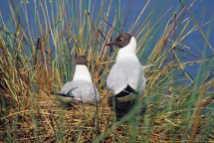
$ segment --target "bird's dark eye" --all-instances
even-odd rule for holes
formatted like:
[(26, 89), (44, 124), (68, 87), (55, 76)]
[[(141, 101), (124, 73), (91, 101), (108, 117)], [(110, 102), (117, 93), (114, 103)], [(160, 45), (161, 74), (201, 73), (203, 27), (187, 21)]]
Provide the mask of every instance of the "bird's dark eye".
[(123, 41), (123, 39), (124, 38), (120, 37), (118, 39), (119, 42)]

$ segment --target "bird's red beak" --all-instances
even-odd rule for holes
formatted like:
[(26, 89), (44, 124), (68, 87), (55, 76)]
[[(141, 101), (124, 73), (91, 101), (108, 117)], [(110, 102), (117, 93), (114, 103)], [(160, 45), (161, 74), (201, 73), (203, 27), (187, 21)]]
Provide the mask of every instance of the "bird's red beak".
[(108, 43), (105, 45), (111, 47), (117, 44), (113, 41)]

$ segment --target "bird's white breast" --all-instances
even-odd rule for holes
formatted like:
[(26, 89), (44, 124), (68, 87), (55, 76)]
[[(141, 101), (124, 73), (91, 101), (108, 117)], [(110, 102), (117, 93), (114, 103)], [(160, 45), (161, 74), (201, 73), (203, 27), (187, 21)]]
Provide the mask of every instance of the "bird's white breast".
[(75, 72), (74, 71), (73, 81), (77, 81), (80, 80), (90, 82), (92, 83), (92, 81), (90, 73), (86, 65), (76, 65)]

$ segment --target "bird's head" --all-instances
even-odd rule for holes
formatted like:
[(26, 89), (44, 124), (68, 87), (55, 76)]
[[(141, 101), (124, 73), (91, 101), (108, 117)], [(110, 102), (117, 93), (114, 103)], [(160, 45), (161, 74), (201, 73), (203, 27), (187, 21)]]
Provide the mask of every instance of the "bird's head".
[(131, 41), (132, 37), (135, 37), (133, 36), (129, 33), (121, 33), (121, 34), (114, 39), (114, 40), (107, 44), (105, 45), (112, 47), (112, 46), (116, 46), (120, 48), (122, 48), (128, 45)]
[(76, 55), (75, 57), (75, 61), (77, 65), (86, 65), (87, 64), (87, 60), (86, 56), (82, 55)]

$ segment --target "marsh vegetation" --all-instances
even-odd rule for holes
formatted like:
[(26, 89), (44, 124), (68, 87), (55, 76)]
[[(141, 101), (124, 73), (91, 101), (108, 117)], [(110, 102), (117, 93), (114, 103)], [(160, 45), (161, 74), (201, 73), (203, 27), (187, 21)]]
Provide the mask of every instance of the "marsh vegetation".
[[(146, 1), (132, 23), (125, 27), (127, 14), (121, 10), (121, 1), (106, 0), (98, 2), (93, 0), (84, 1), (68, 0), (24, 1), (17, 2), (9, 0), (10, 15), (5, 21), (0, 12), (0, 137), (0, 141), (9, 142), (124, 142), (214, 142), (214, 80), (213, 76), (214, 66), (214, 48), (209, 39), (209, 32), (204, 31), (203, 27), (199, 23), (191, 12), (191, 8), (195, 5), (195, 0), (188, 3), (181, 1), (176, 9), (166, 11), (161, 13), (151, 10), (151, 12), (146, 11), (151, 3), (150, 0)], [(138, 55), (143, 65), (153, 64), (153, 66), (145, 70), (147, 83), (143, 98), (139, 100), (139, 106), (148, 105), (144, 116), (136, 116), (132, 113), (120, 121), (116, 121), (114, 113), (109, 108), (106, 101), (110, 94), (105, 85), (106, 77), (113, 62), (117, 51), (108, 49), (105, 44), (122, 31), (132, 32), (138, 40)], [(78, 105), (67, 108), (61, 106), (51, 92), (60, 90), (63, 84), (72, 78), (73, 68), (73, 59), (71, 54), (75, 52), (87, 55), (88, 65), (93, 77), (93, 82), (97, 85), (102, 99), (98, 109), (89, 105)], [(194, 33), (199, 34), (205, 46), (199, 48), (201, 53), (195, 53), (194, 49), (199, 47), (190, 47), (186, 39)], [(154, 15), (158, 15), (156, 21), (152, 21)]]

